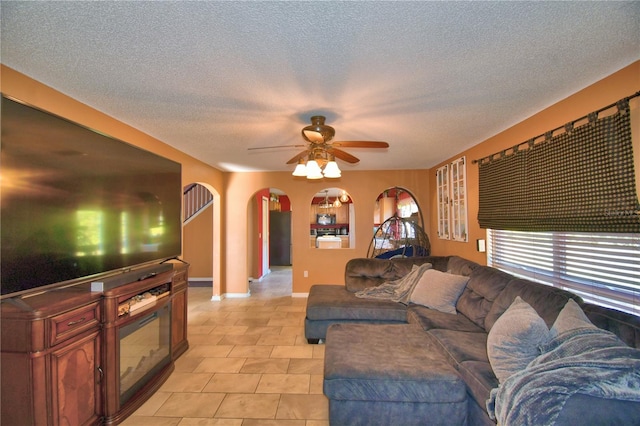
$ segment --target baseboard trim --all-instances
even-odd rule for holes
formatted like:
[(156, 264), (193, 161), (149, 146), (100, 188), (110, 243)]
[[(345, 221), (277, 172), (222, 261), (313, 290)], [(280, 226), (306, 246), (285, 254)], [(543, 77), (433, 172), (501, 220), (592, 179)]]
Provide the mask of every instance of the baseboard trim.
[(309, 293), (292, 293), (292, 297), (295, 298), (308, 298)]
[(224, 298), (230, 298), (228, 299), (235, 298), (246, 298), (250, 297), (251, 294), (250, 291), (247, 291), (247, 293), (226, 293), (221, 296)]

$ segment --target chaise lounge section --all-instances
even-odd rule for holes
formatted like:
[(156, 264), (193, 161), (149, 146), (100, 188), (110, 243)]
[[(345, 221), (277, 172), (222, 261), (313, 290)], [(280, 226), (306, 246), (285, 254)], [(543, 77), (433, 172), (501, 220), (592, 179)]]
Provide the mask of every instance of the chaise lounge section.
[[(324, 391), (329, 400), (330, 422), (335, 425), (400, 424), (494, 425), (487, 402), (496, 400), (495, 388), (507, 386), (501, 369), (494, 371), (499, 352), (492, 347), (497, 330), (510, 327), (512, 308), (523, 301), (534, 310), (547, 332), (551, 333), (558, 325), (560, 313), (575, 305), (586, 316), (572, 342), (590, 332), (598, 343), (609, 338), (608, 329), (625, 352), (622, 360), (628, 387), (636, 379), (640, 387), (640, 317), (585, 303), (577, 296), (567, 291), (518, 278), (504, 272), (454, 256), (440, 257), (431, 256), (422, 258), (382, 259), (352, 259), (345, 268), (345, 286), (314, 285), (309, 294), (305, 332), (308, 340), (326, 340)], [(582, 390), (570, 391), (568, 396), (549, 397), (545, 402), (550, 407), (543, 420), (523, 402), (517, 414), (523, 416), (531, 415), (538, 422), (553, 418), (553, 424), (568, 425), (589, 417), (591, 424), (637, 424), (640, 417), (640, 402), (637, 387), (631, 396), (619, 397), (619, 388), (608, 394)], [(357, 297), (356, 292), (407, 276), (415, 265), (428, 264), (438, 271), (468, 278), (465, 288), (455, 302), (455, 313), (444, 312), (416, 303), (403, 303)], [(521, 345), (525, 349), (530, 339), (528, 335)], [(568, 316), (563, 312), (562, 321)]]

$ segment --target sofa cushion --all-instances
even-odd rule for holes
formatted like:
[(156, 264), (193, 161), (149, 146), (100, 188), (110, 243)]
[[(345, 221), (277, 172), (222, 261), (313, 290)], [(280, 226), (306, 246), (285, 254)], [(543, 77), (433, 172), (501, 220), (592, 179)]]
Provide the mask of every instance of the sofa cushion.
[(434, 347), (434, 343), (430, 336), (419, 328), (409, 324), (395, 325), (335, 324), (328, 328), (324, 370), (324, 393), (328, 398), (338, 400), (393, 402), (417, 402), (449, 404), (459, 402), (466, 404), (466, 390), (464, 383), (454, 369)]
[(487, 333), (468, 332), (442, 329), (434, 329), (427, 332), (435, 338), (441, 351), (446, 354), (449, 360), (454, 366), (462, 362), (471, 360), (478, 361), (489, 362), (487, 354)]
[(410, 304), (407, 310), (407, 322), (419, 325), (423, 330), (440, 329), (444, 329), (460, 331), (475, 332), (485, 333), (485, 330), (474, 323), (463, 315), (457, 314), (446, 313), (425, 307), (420, 305)]
[(457, 313), (455, 306), (459, 297), (464, 289), (469, 279), (469, 276), (456, 275), (431, 269), (424, 272), (412, 292), (409, 299), (410, 302), (428, 307), (443, 312), (455, 314)]
[(486, 402), (490, 395), (491, 389), (498, 387), (499, 382), (495, 376), (490, 364), (488, 361), (480, 361), (470, 360), (461, 362), (457, 367), (458, 372), (466, 383), (468, 390), (475, 401), (483, 410), (486, 414)]
[(524, 279), (513, 279), (508, 283), (504, 289), (495, 300), (485, 320), (485, 329), (490, 331), (496, 321), (507, 309), (513, 302), (518, 295), (533, 308), (545, 321), (550, 329), (558, 314), (570, 299), (581, 301), (580, 297), (569, 292), (558, 288)]
[(487, 354), (495, 375), (501, 383), (507, 378), (513, 374), (524, 369), (534, 359), (542, 353), (540, 347), (548, 342), (551, 337), (551, 333), (544, 321), (530, 305), (517, 296), (513, 303), (495, 323), (488, 334), (487, 341)]
[(510, 280), (514, 279), (511, 275), (491, 267), (484, 266), (480, 266), (473, 269), (466, 287), (459, 299), (456, 308), (458, 312), (466, 316), (479, 326), (485, 328), (485, 319), (495, 300), (505, 287)]
[(388, 321), (401, 321), (406, 322), (406, 306), (392, 301), (368, 299), (359, 298), (353, 293), (346, 290), (344, 286), (336, 285), (313, 285), (310, 290), (306, 310), (306, 318), (310, 320), (365, 320)]

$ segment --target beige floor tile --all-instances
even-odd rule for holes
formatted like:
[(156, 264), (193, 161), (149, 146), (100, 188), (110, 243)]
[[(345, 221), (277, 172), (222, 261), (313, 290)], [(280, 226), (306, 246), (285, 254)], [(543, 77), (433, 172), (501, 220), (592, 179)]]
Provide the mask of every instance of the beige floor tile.
[(183, 418), (177, 426), (243, 426), (243, 419), (226, 419), (204, 418)]
[(313, 348), (308, 345), (306, 346), (275, 346), (271, 354), (271, 358), (313, 358)]
[(285, 420), (281, 419), (277, 420), (253, 419), (245, 419), (242, 426), (305, 426), (305, 420)]
[(196, 368), (193, 372), (200, 373), (239, 373), (245, 361), (245, 358), (204, 358), (200, 364)]
[(287, 372), (291, 374), (318, 374), (322, 375), (324, 370), (324, 359), (310, 359), (292, 358), (290, 361), (289, 367)]
[(280, 306), (276, 307), (276, 311), (279, 312), (290, 312), (303, 313), (303, 315), (306, 311), (306, 305), (291, 305), (287, 306)]
[(255, 393), (257, 387), (261, 377), (261, 374), (246, 374), (216, 373), (207, 384), (204, 388), (203, 392), (236, 393)]
[(192, 357), (182, 356), (176, 360), (175, 365), (175, 372), (193, 372), (203, 359), (202, 357)]
[(304, 328), (300, 326), (282, 326), (281, 333), (279, 334), (284, 335), (288, 335), (303, 336), (304, 334)]
[[(238, 319), (233, 317), (229, 317), (227, 316), (223, 318), (220, 318), (210, 319), (202, 324), (202, 326), (207, 326), (215, 328), (219, 326), (235, 326)], [(220, 333), (223, 334), (225, 333)]]
[(330, 426), (329, 421), (327, 420), (306, 420), (306, 426)]
[(229, 353), (228, 357), (253, 358), (268, 358), (273, 350), (273, 346), (246, 346), (238, 345)]
[(219, 335), (207, 334), (205, 335), (189, 335), (188, 340), (190, 347), (193, 347), (197, 345), (216, 345), (225, 335)]
[(290, 361), (289, 359), (280, 359), (248, 358), (247, 359), (239, 372), (244, 373), (266, 373), (283, 374), (287, 372)]
[(288, 327), (303, 326), (304, 322), (303, 318), (270, 318), (267, 324), (270, 326), (279, 326)]
[(180, 417), (170, 417), (148, 416), (131, 416), (121, 423), (122, 426), (179, 426), (181, 419)]
[(310, 374), (310, 388), (309, 393), (312, 394), (323, 394), (323, 378), (324, 378), (323, 374), (319, 374), (319, 375), (312, 374), (311, 376)]
[(224, 335), (222, 339), (217, 344), (224, 345), (255, 345), (260, 338), (260, 335), (254, 334), (249, 335), (246, 334), (242, 335)]
[(218, 334), (231, 335), (245, 334), (248, 328), (248, 326), (225, 325), (217, 325), (212, 333)]
[(274, 419), (278, 408), (278, 404), (280, 399), (280, 395), (274, 394), (227, 394), (221, 404), (215, 415), (216, 418), (238, 418), (249, 419), (253, 418), (270, 419)]
[(234, 346), (232, 345), (198, 345), (190, 348), (185, 354), (185, 356), (190, 357), (201, 357), (205, 358), (218, 357), (223, 358), (227, 356)]
[(320, 358), (324, 359), (325, 353), (325, 345), (323, 344), (319, 344), (317, 345), (313, 345), (313, 358)]
[(263, 337), (269, 335), (278, 335), (281, 333), (282, 327), (276, 326), (272, 327), (268, 326), (249, 326), (245, 334), (246, 335), (257, 334)]
[(213, 417), (218, 408), (223, 400), (225, 395), (220, 393), (173, 393), (157, 412), (156, 416), (196, 417)]
[(212, 332), (215, 327), (215, 325), (205, 326), (207, 325), (199, 325), (193, 326), (189, 325), (188, 328), (188, 336), (191, 337), (196, 335), (209, 334)]
[(179, 372), (174, 372), (161, 387), (160, 390), (164, 392), (201, 392), (210, 380), (213, 374), (205, 373)]
[(171, 396), (171, 392), (164, 392), (159, 390), (152, 395), (144, 404), (133, 413), (133, 416), (153, 416), (158, 410), (167, 400)]
[(286, 393), (301, 394), (306, 394), (309, 392), (310, 378), (309, 374), (263, 374), (256, 390), (254, 391), (257, 393), (273, 393), (282, 394)]
[(294, 335), (262, 335), (259, 339), (255, 345), (262, 345), (283, 346), (291, 346), (295, 344), (296, 339)]
[(240, 318), (242, 319), (237, 319), (235, 325), (242, 326), (248, 326), (252, 327), (261, 326), (267, 326), (270, 321), (270, 318)]
[(321, 420), (328, 419), (328, 399), (323, 395), (306, 395), (284, 394), (281, 397), (276, 417), (278, 419), (312, 419)]

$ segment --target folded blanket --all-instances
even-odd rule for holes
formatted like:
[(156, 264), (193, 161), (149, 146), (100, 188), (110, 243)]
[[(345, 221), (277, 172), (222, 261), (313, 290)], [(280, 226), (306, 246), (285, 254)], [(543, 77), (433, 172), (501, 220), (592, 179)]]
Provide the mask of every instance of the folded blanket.
[(640, 350), (626, 346), (615, 334), (601, 329), (586, 329), (582, 328), (561, 334), (543, 348), (543, 353), (528, 365), (526, 369), (511, 376), (499, 387), (492, 390), (487, 405), (489, 416), (503, 426), (514, 425), (554, 425), (566, 401), (573, 395), (578, 393), (603, 398), (640, 402)]
[(432, 268), (432, 264), (425, 263), (419, 266), (414, 265), (411, 271), (403, 277), (396, 280), (385, 282), (377, 286), (369, 287), (355, 293), (356, 297), (374, 299), (389, 300), (405, 304), (409, 304), (409, 299), (414, 288), (419, 281), (425, 271)]

